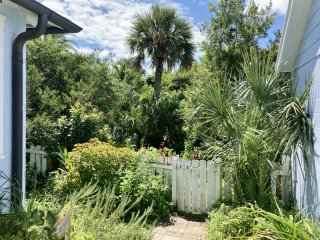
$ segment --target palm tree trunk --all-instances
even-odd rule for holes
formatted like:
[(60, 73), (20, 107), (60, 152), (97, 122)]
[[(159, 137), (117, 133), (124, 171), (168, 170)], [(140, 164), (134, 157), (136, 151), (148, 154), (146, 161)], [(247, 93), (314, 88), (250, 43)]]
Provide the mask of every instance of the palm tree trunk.
[(159, 99), (161, 90), (161, 84), (163, 69), (163, 63), (162, 59), (158, 59), (156, 63), (155, 77), (154, 88), (154, 95), (157, 100)]

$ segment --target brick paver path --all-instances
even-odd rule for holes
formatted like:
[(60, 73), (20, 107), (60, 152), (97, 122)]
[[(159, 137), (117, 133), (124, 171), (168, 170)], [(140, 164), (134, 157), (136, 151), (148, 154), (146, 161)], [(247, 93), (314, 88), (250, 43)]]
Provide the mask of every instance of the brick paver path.
[(165, 223), (161, 224), (155, 228), (153, 238), (153, 240), (203, 240), (204, 238), (206, 228), (205, 226), (205, 222), (194, 220), (189, 220), (188, 218), (176, 217), (171, 217), (169, 221)]

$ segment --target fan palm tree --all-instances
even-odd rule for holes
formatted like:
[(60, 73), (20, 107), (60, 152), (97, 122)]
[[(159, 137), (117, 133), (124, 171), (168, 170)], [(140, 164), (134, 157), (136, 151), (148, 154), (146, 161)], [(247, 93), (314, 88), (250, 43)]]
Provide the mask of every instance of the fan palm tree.
[(295, 87), (287, 77), (275, 70), (274, 63), (271, 56), (263, 56), (256, 50), (252, 49), (244, 54), (244, 61), (242, 65), (243, 77), (230, 81), (226, 81), (221, 85), (221, 79), (212, 79), (211, 82), (206, 82), (205, 88), (191, 88), (190, 100), (193, 122), (200, 123), (208, 158), (222, 158), (224, 165), (224, 171), (226, 171), (233, 188), (237, 201), (256, 203), (263, 208), (271, 207), (273, 197), (271, 190), (271, 178), (272, 167), (281, 161), (281, 155), (291, 156), (301, 150), (304, 156), (309, 155), (312, 144), (312, 121), (304, 111), (304, 106), (310, 90), (310, 81), (302, 95), (297, 96)]
[(152, 66), (155, 68), (155, 72), (154, 93), (157, 100), (159, 98), (161, 90), (161, 82), (164, 65), (166, 65), (169, 71), (176, 67), (178, 64), (182, 68), (187, 68), (191, 67), (195, 50), (195, 46), (192, 40), (193, 36), (192, 31), (192, 27), (188, 20), (178, 15), (176, 9), (171, 7), (158, 4), (154, 4), (149, 12), (138, 14), (134, 17), (132, 29), (127, 40), (129, 46), (132, 54), (134, 54), (133, 63), (136, 68), (141, 68), (141, 65), (146, 58), (150, 58)]

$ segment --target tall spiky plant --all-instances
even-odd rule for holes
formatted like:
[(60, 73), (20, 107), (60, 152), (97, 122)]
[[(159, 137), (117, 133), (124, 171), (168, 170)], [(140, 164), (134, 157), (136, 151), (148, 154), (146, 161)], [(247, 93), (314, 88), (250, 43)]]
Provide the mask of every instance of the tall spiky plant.
[(274, 164), (280, 161), (282, 155), (287, 154), (301, 146), (310, 146), (311, 140), (311, 123), (303, 108), (304, 102), (308, 93), (308, 89), (298, 98), (290, 80), (275, 70), (274, 65), (269, 57), (262, 57), (256, 51), (252, 50), (244, 54), (243, 77), (234, 81), (225, 81), (224, 85), (220, 87), (219, 79), (215, 80), (208, 84), (205, 89), (196, 89), (191, 96), (191, 103), (194, 109), (193, 121), (201, 122), (209, 157), (216, 156), (224, 160), (225, 168), (229, 170), (232, 177), (233, 188), (238, 200), (243, 201), (256, 202), (263, 208), (268, 208), (272, 200), (270, 180), (271, 172)]
[(179, 65), (183, 68), (187, 68), (191, 67), (195, 50), (195, 46), (192, 41), (193, 36), (192, 31), (192, 26), (186, 18), (179, 16), (176, 9), (171, 7), (158, 4), (154, 4), (149, 12), (138, 14), (134, 17), (133, 24), (130, 34), (127, 41), (131, 51), (135, 56), (133, 59), (133, 63), (136, 68), (141, 68), (141, 64), (145, 61), (146, 58), (150, 58), (152, 66), (155, 68), (155, 72), (154, 93), (157, 100), (159, 98), (161, 90), (161, 80), (164, 69), (164, 65), (166, 65), (169, 71)]

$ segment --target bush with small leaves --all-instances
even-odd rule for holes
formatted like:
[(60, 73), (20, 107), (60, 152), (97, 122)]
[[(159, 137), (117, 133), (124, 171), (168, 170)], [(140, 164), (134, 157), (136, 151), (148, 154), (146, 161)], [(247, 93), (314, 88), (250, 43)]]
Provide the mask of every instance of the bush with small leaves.
[(76, 144), (74, 149), (69, 153), (65, 152), (62, 157), (62, 161), (64, 165), (64, 169), (62, 169), (55, 174), (54, 185), (56, 190), (68, 193), (73, 191), (91, 181), (98, 182), (100, 186), (107, 186), (111, 185), (116, 187), (117, 190), (125, 169), (135, 166), (139, 158), (137, 153), (130, 149), (126, 148), (117, 148), (108, 143), (102, 142), (97, 139), (93, 139), (89, 142), (81, 144)]

